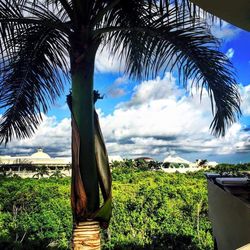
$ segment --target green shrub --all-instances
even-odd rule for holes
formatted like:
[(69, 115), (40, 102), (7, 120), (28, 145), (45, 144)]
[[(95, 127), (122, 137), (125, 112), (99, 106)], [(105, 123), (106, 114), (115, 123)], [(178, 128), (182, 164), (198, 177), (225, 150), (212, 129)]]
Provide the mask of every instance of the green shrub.
[(222, 163), (224, 164), (219, 164), (213, 168), (210, 169), (215, 172), (220, 174), (224, 174), (237, 175), (237, 176), (242, 174), (242, 172), (248, 171), (249, 173), (250, 169), (250, 165), (249, 163), (237, 164), (226, 164)]
[(0, 222), (0, 228), (4, 228), (4, 231), (0, 230), (0, 249), (28, 249), (44, 249), (53, 243), (56, 246), (61, 249), (67, 249), (71, 231), (71, 218), (69, 196), (70, 191), (69, 187), (70, 181), (68, 177), (63, 180), (43, 179), (39, 180), (31, 179), (19, 179), (8, 178), (4, 179), (1, 179), (0, 198), (1, 209), (0, 213), (3, 218)]
[[(134, 249), (183, 249), (212, 249), (211, 226), (207, 217), (207, 197), (206, 182), (202, 173), (180, 174), (176, 173), (170, 174), (158, 171), (145, 171), (127, 166), (117, 167), (112, 170), (113, 182), (113, 215), (109, 229), (103, 232), (103, 249), (125, 250)], [(54, 179), (27, 179), (1, 178), (0, 183), (0, 249), (69, 249), (72, 221), (69, 196), (70, 192), (70, 178)]]
[(113, 218), (109, 230), (111, 240), (106, 244), (106, 248), (115, 249), (162, 249), (167, 246), (171, 249), (213, 249), (212, 244), (211, 226), (207, 216), (208, 212), (206, 182), (203, 175), (199, 174), (167, 174), (162, 172), (140, 171), (129, 171), (118, 169), (113, 171), (113, 189), (114, 201)]

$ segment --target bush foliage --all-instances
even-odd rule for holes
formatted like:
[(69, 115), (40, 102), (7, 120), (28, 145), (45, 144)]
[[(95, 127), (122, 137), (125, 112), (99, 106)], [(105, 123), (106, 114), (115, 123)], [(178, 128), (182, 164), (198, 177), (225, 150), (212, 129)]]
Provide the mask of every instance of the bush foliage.
[(219, 164), (210, 170), (212, 171), (223, 175), (224, 174), (236, 175), (238, 176), (248, 172), (249, 174), (250, 168), (250, 163), (245, 163), (239, 164), (233, 165), (235, 164), (227, 164), (223, 163), (225, 164)]
[(30, 179), (8, 178), (2, 178), (0, 181), (0, 235), (0, 249), (44, 249), (49, 246), (56, 246), (60, 249), (66, 249), (68, 245), (68, 239), (70, 238), (71, 219), (69, 195), (70, 190), (69, 188), (70, 182), (69, 178), (62, 179), (58, 180), (54, 179)]
[[(208, 215), (206, 181), (202, 173), (175, 174), (169, 174), (158, 171), (148, 171), (127, 166), (115, 167), (112, 172), (113, 180), (113, 217), (109, 229), (103, 232), (103, 249), (118, 249), (122, 250), (137, 249), (193, 249), (213, 249), (211, 226), (208, 220)], [(69, 249), (69, 243), (71, 235), (71, 227), (72, 221), (69, 196), (70, 192), (70, 178), (22, 179), (1, 177), (0, 183), (0, 249)]]

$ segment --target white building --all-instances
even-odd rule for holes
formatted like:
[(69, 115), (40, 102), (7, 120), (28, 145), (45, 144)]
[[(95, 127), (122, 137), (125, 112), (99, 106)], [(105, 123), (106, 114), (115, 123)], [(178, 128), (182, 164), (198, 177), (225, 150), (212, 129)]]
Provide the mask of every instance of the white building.
[(189, 161), (177, 156), (169, 155), (162, 161), (165, 163), (174, 163), (185, 164), (190, 165), (193, 164)]
[(33, 155), (27, 156), (7, 156), (9, 155), (4, 156), (0, 156), (0, 164), (6, 165), (7, 164), (22, 164), (41, 165), (45, 165), (49, 166), (54, 165), (60, 166), (58, 165), (64, 166), (62, 165), (67, 165), (71, 164), (71, 158), (61, 157), (57, 157), (53, 158), (49, 155), (47, 153), (43, 152), (43, 149), (39, 148), (36, 153), (31, 154)]
[(163, 164), (162, 170), (165, 172), (169, 173), (180, 172), (178, 173), (194, 172), (199, 170), (201, 168), (197, 168), (197, 165), (187, 160), (175, 155), (171, 155), (171, 154), (164, 159)]
[(37, 149), (37, 152), (29, 156), (0, 156), (0, 170), (1, 174), (5, 174), (8, 176), (14, 176), (16, 175), (23, 178), (32, 178), (36, 176), (40, 173), (45, 166), (46, 169), (46, 174), (44, 171), (44, 177), (52, 176), (55, 171), (58, 170), (62, 176), (71, 176), (71, 158), (56, 157), (54, 158), (46, 153), (41, 149)]

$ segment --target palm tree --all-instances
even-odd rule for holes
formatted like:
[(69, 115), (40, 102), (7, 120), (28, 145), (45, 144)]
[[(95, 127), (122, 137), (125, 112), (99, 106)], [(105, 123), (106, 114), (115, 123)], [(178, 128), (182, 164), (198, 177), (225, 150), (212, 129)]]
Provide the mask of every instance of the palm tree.
[(38, 168), (37, 166), (36, 172), (37, 173), (33, 175), (33, 178), (38, 178), (38, 179), (42, 178), (46, 175), (49, 176), (49, 171), (47, 166), (39, 166)]
[(66, 176), (65, 174), (60, 171), (62, 170), (57, 169), (54, 171), (53, 172), (50, 176), (50, 178), (62, 178)]
[[(198, 17), (188, 1), (162, 0), (156, 1), (146, 0), (0, 0), (0, 49), (2, 56), (1, 60), (0, 105), (4, 112), (1, 118), (0, 129), (0, 141), (7, 144), (13, 137), (21, 139), (32, 135), (42, 120), (42, 113), (47, 111), (49, 107), (63, 92), (63, 87), (71, 80), (72, 94), (67, 99), (72, 112), (72, 182), (71, 199), (74, 223), (73, 249), (86, 244), (85, 249), (98, 249), (99, 239), (89, 242), (82, 239), (87, 232), (81, 232), (93, 226), (97, 236), (99, 235), (99, 222), (102, 227), (107, 227), (111, 214), (111, 176), (109, 171), (107, 154), (99, 125), (97, 114), (94, 110), (94, 103), (100, 96), (93, 93), (93, 79), (95, 58), (97, 49), (105, 47), (109, 49), (110, 53), (118, 55), (120, 59), (125, 61), (125, 71), (128, 76), (138, 79), (154, 77), (162, 70), (177, 70), (184, 86), (191, 77), (196, 85), (207, 89), (211, 100), (214, 118), (210, 127), (215, 135), (224, 135), (227, 126), (234, 122), (240, 113), (239, 98), (232, 66), (228, 60), (218, 49), (218, 41), (211, 34), (205, 23)], [(104, 203), (100, 206), (99, 186), (102, 192)]]
[(197, 167), (205, 167), (203, 168), (207, 167), (208, 161), (207, 159), (197, 159), (196, 162)]

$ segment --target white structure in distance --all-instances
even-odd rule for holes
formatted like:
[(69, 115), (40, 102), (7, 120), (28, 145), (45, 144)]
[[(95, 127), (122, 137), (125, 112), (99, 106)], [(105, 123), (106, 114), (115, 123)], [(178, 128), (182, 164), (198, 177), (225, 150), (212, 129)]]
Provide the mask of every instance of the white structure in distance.
[(173, 163), (186, 164), (190, 165), (193, 163), (189, 161), (177, 156), (169, 155), (163, 160), (164, 163), (168, 162), (169, 163)]
[(110, 155), (108, 156), (109, 160), (109, 163), (116, 161), (121, 162), (119, 161), (123, 161), (123, 158), (119, 155)]
[(203, 165), (198, 165), (203, 161), (199, 159), (195, 162), (194, 163), (175, 155), (169, 154), (164, 160), (162, 170), (169, 173), (176, 172), (183, 173), (188, 172), (192, 172), (200, 170), (205, 168), (214, 167), (219, 164), (216, 162), (209, 162), (205, 160)]
[(54, 158), (52, 157), (48, 154), (44, 152), (42, 148), (38, 148), (36, 153), (31, 154), (33, 155), (27, 156), (7, 156), (9, 155), (4, 156), (0, 156), (0, 164), (6, 165), (7, 164), (22, 164), (41, 165), (48, 165), (46, 166), (55, 165), (59, 165), (61, 166), (66, 165), (70, 165), (71, 163), (71, 158), (67, 157), (56, 157)]

